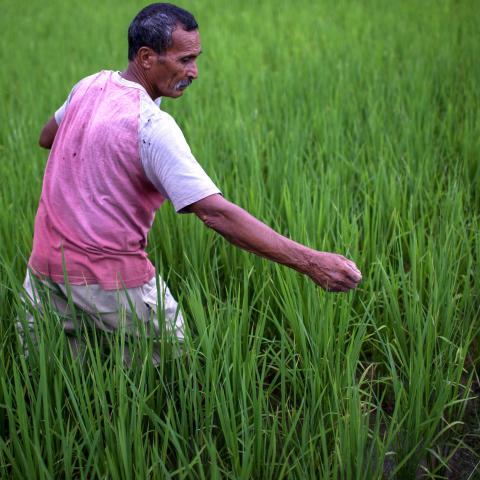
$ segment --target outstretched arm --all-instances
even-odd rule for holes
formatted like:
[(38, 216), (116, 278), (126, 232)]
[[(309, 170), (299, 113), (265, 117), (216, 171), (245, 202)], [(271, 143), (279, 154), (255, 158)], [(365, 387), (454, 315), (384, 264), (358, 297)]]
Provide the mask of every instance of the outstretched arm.
[(296, 270), (308, 276), (323, 289), (334, 292), (345, 292), (356, 287), (362, 278), (360, 272), (354, 263), (341, 255), (314, 250), (291, 240), (279, 234), (238, 206), (226, 200), (219, 193), (207, 197), (189, 206), (189, 211), (193, 212), (203, 221), (205, 225), (213, 229), (235, 245), (260, 256), (287, 266)]
[(56, 121), (55, 116), (52, 116), (44, 126), (41, 132), (39, 140), (39, 145), (44, 148), (50, 149), (53, 144), (54, 139), (58, 129), (58, 125)]

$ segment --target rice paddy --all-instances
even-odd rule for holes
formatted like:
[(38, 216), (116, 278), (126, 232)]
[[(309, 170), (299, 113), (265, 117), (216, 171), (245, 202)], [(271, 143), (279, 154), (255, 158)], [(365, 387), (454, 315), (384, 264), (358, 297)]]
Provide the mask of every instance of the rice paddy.
[[(36, 313), (38, 346), (26, 358), (16, 336), (15, 321), (26, 317), (20, 297), (48, 152), (38, 147), (39, 131), (78, 80), (101, 69), (124, 70), (127, 60), (126, 30), (143, 3), (118, 1), (72, 3), (5, 0), (0, 8), (1, 45), (0, 110), (0, 477), (9, 478), (336, 479), (480, 479), (480, 260), (480, 63), (478, 59), (480, 8), (469, 0), (346, 1), (182, 2), (198, 18), (202, 41), (199, 78), (179, 100), (164, 99), (161, 107), (175, 117), (197, 159), (228, 198), (286, 236), (313, 248), (340, 253), (356, 261), (364, 276), (357, 290), (347, 294), (328, 294), (297, 273), (237, 249), (191, 215), (177, 215), (169, 203), (160, 209), (149, 237), (148, 253), (182, 307), (188, 326), (182, 354), (164, 337), (159, 366), (151, 363), (152, 340), (89, 332), (84, 361), (72, 356), (55, 310)], [(127, 343), (140, 360), (126, 368), (121, 353)]]

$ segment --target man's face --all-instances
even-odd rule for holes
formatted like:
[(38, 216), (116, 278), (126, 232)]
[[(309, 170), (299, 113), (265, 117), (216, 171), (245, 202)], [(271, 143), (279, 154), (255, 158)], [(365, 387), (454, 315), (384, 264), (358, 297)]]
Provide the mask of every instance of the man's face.
[(156, 58), (149, 73), (149, 82), (155, 92), (156, 96), (163, 96), (175, 98), (180, 97), (193, 80), (198, 77), (198, 69), (195, 61), (201, 52), (200, 38), (198, 30), (195, 30), (187, 32), (178, 26), (173, 32), (172, 37), (172, 46), (165, 52)]

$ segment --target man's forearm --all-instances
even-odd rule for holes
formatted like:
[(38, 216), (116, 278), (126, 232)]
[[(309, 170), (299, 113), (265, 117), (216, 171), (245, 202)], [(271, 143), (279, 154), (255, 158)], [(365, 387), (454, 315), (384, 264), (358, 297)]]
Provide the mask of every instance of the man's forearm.
[(306, 273), (312, 251), (308, 248), (281, 235), (257, 219), (240, 207), (229, 202), (223, 208), (205, 219), (205, 224), (219, 233), (233, 244), (255, 254), (298, 270), (302, 273)]
[(353, 262), (338, 254), (317, 251), (300, 244), (281, 235), (251, 215), (240, 207), (224, 199), (219, 195), (213, 195), (191, 206), (191, 210), (198, 215), (206, 225), (219, 233), (235, 245), (258, 255), (287, 266), (309, 276), (313, 281), (327, 290), (338, 291), (346, 291), (355, 287), (361, 278), (361, 274)]

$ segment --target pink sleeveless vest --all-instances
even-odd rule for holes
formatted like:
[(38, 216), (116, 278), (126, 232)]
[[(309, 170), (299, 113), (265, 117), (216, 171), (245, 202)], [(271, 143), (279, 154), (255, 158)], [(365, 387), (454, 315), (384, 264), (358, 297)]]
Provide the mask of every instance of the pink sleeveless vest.
[(64, 267), (70, 284), (100, 284), (104, 289), (129, 288), (137, 287), (151, 279), (155, 271), (146, 254), (147, 235), (152, 225), (155, 212), (165, 200), (144, 174), (139, 155), (140, 89), (117, 83), (112, 77), (113, 72), (103, 71), (81, 81), (76, 87), (58, 131), (47, 163), (39, 206), (36, 217), (33, 247), (29, 265), (37, 275), (46, 276), (58, 283), (64, 283)]

